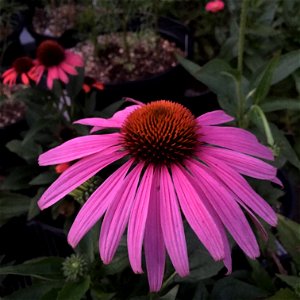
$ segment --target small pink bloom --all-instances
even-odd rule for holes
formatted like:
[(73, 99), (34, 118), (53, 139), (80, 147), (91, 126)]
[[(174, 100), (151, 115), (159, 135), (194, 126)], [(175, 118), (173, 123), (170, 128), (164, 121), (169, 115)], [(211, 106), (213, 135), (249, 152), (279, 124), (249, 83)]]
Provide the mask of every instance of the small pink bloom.
[(117, 161), (124, 163), (100, 185), (83, 206), (79, 212), (68, 234), (68, 241), (74, 248), (99, 219), (103, 217), (100, 234), (99, 247), (101, 258), (106, 265), (112, 261), (122, 236), (127, 228), (127, 240), (129, 260), (134, 273), (142, 273), (142, 247), (144, 251), (150, 290), (157, 291), (161, 288), (167, 254), (179, 276), (189, 275), (189, 263), (182, 215), (215, 261), (223, 260), (229, 274), (232, 268), (230, 248), (226, 233), (228, 231), (243, 251), (252, 259), (259, 256), (259, 248), (254, 234), (244, 213), (248, 213), (258, 226), (262, 228), (257, 215), (272, 226), (277, 224), (277, 216), (273, 210), (251, 187), (242, 175), (277, 182), (276, 168), (258, 158), (273, 160), (272, 151), (258, 142), (254, 135), (243, 129), (217, 125), (234, 120), (220, 109), (195, 118), (189, 110), (181, 105), (170, 101), (160, 100), (146, 104), (135, 104), (118, 112), (109, 119), (99, 118), (89, 118), (77, 121), (76, 123), (92, 126), (92, 132), (107, 128), (114, 128), (117, 132), (84, 136), (75, 138), (41, 155), (38, 162), (41, 166), (65, 163), (78, 160), (70, 167), (47, 189), (38, 202), (39, 208), (44, 209), (54, 204), (107, 166)]
[(54, 80), (57, 79), (67, 84), (69, 81), (67, 74), (73, 75), (77, 75), (78, 73), (74, 67), (81, 67), (84, 65), (83, 60), (81, 56), (68, 50), (66, 50), (60, 45), (56, 42), (51, 40), (46, 40), (40, 44), (37, 50), (37, 57), (36, 64), (29, 73), (29, 76), (38, 83), (41, 79), (44, 73), (47, 71), (47, 85), (49, 89), (52, 89)]
[(224, 2), (220, 0), (213, 0), (215, 1), (211, 1), (206, 4), (205, 9), (208, 13), (209, 12), (215, 13), (224, 9)]
[(29, 72), (34, 65), (33, 61), (31, 58), (27, 57), (21, 57), (16, 59), (13, 63), (12, 67), (6, 71), (2, 74), (3, 82), (4, 84), (8, 84), (11, 87), (16, 84), (16, 82), (18, 78), (19, 77), (22, 83), (26, 85), (29, 85), (30, 81), (28, 75)]
[(84, 78), (84, 82), (82, 87), (85, 93), (89, 93), (93, 87), (99, 90), (103, 90), (104, 88), (104, 84), (102, 82), (98, 82), (93, 78), (87, 76)]

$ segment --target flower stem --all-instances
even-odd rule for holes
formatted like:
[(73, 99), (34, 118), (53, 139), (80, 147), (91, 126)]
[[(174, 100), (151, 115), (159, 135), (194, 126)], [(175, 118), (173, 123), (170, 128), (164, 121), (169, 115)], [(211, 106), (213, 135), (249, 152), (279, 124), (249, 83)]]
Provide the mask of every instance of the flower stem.
[(165, 289), (167, 286), (173, 279), (177, 273), (176, 272), (176, 271), (172, 273), (164, 282), (162, 286), (161, 290)]
[(245, 98), (243, 94), (242, 88), (243, 68), (244, 47), (245, 37), (245, 33), (247, 16), (247, 12), (249, 1), (250, 0), (243, 0), (241, 8), (240, 24), (239, 29), (238, 53), (238, 62), (237, 69), (239, 78), (238, 81), (238, 110), (237, 112), (238, 122), (241, 127), (243, 127), (244, 121), (243, 122), (244, 117), (245, 103)]

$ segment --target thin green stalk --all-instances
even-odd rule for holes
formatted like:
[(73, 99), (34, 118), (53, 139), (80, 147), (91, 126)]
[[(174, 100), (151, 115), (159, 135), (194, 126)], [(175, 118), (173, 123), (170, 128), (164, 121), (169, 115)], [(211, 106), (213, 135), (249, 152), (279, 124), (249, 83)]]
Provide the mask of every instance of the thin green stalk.
[(249, 1), (250, 0), (243, 0), (241, 10), (240, 22), (239, 31), (238, 52), (238, 63), (237, 67), (239, 79), (238, 82), (238, 110), (237, 114), (238, 120), (240, 126), (243, 127), (244, 123), (244, 118), (245, 112), (244, 114), (245, 106), (245, 98), (243, 94), (242, 87), (242, 86), (243, 65), (245, 34), (247, 16), (247, 12)]
[(265, 115), (261, 108), (257, 105), (253, 105), (252, 108), (254, 110), (257, 112), (261, 119), (264, 129), (267, 139), (268, 144), (272, 147), (275, 145), (274, 140), (269, 124)]

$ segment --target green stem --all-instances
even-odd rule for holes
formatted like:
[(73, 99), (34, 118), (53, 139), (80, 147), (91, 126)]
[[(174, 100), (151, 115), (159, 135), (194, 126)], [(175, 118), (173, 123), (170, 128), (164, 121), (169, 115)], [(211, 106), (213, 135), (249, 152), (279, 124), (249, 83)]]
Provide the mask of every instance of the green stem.
[(244, 126), (244, 118), (245, 112), (244, 114), (245, 106), (245, 98), (243, 94), (242, 88), (243, 66), (244, 43), (245, 41), (245, 33), (247, 16), (247, 12), (249, 1), (250, 0), (243, 0), (241, 8), (240, 24), (239, 29), (238, 53), (238, 62), (237, 69), (239, 78), (238, 83), (238, 110), (237, 114), (239, 126), (242, 127)]
[(176, 272), (176, 271), (172, 273), (164, 282), (162, 286), (161, 290), (165, 289), (167, 286), (173, 279), (177, 273)]
[(253, 105), (252, 108), (252, 109), (256, 111), (260, 117), (263, 124), (264, 129), (267, 139), (268, 144), (272, 147), (274, 146), (274, 140), (269, 124), (265, 115), (261, 108), (257, 105)]

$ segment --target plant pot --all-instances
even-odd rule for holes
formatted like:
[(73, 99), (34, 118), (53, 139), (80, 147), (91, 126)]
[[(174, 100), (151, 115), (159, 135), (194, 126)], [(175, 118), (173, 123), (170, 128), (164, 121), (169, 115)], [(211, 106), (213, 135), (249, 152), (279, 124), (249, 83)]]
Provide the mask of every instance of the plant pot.
[[(186, 72), (179, 64), (174, 67), (172, 67), (166, 71), (141, 80), (128, 81), (121, 83), (105, 83), (105, 89), (101, 91), (96, 91), (97, 94), (96, 99), (97, 99), (96, 108), (100, 110), (114, 102), (119, 100), (123, 97), (130, 97), (146, 103), (153, 100), (166, 99), (177, 99), (183, 97), (185, 89), (185, 82), (184, 77)], [(158, 32), (160, 36), (176, 44), (188, 57), (192, 57), (192, 39), (188, 30), (185, 26), (170, 18), (161, 17), (158, 21)], [(138, 21), (130, 23), (129, 25), (130, 30), (136, 31), (140, 25)]]

